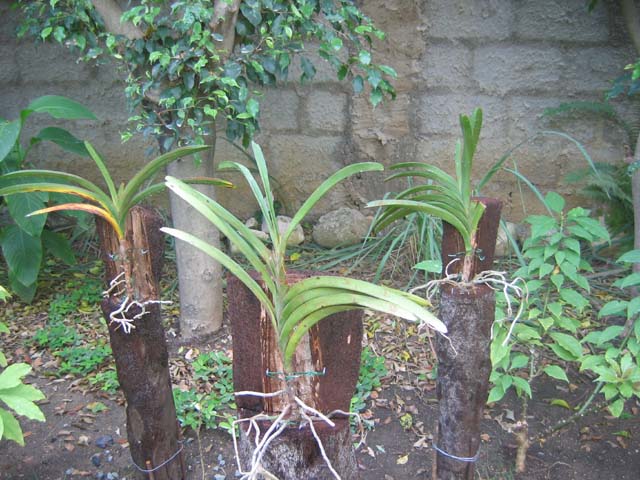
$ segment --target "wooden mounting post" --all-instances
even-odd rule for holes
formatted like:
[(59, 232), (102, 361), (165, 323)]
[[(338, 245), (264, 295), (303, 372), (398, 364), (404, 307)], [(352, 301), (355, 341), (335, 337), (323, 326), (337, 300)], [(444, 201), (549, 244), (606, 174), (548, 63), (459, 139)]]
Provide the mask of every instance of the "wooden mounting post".
[[(495, 318), (495, 292), (485, 285), (458, 286), (446, 285), (441, 289), (440, 318), (448, 329), (448, 339), (440, 335), (436, 336), (436, 350), (438, 357), (437, 396), (439, 404), (439, 413), (434, 444), (435, 466), (433, 480), (473, 480), (480, 441), (480, 424), (486, 403), (491, 366), (490, 357), (491, 326)], [(473, 275), (491, 269), (493, 262), (497, 234), (500, 218), (501, 204), (498, 200), (480, 198), (486, 209), (478, 227), (476, 238), (478, 253), (473, 260)], [(455, 256), (464, 253), (464, 245), (460, 236), (454, 228), (445, 223), (443, 229), (442, 252), (443, 270)], [(458, 273), (464, 262), (458, 261), (449, 266), (448, 273)]]
[[(348, 411), (358, 381), (363, 330), (361, 311), (356, 310), (335, 314), (321, 321), (303, 339), (298, 347), (293, 363), (295, 372), (325, 372), (321, 375), (302, 375), (290, 381), (295, 394), (311, 407), (325, 414), (337, 409)], [(268, 393), (280, 390), (285, 386), (282, 376), (266, 374), (283, 371), (282, 363), (271, 323), (262, 310), (259, 301), (236, 277), (228, 275), (227, 282), (228, 314), (232, 330), (234, 359), (233, 363), (234, 387), (236, 391), (254, 391)], [(263, 466), (281, 480), (297, 480), (302, 479), (331, 480), (335, 478), (327, 467), (316, 442), (309, 428), (299, 429), (297, 425), (292, 425), (270, 444), (268, 450), (262, 459)], [(359, 476), (351, 435), (349, 418), (332, 418), (336, 425), (332, 428), (323, 422), (315, 422), (314, 425), (333, 467), (343, 480), (357, 480)], [(239, 417), (248, 418), (262, 412), (276, 415), (282, 412), (287, 398), (236, 397)], [(240, 453), (245, 469), (254, 447), (253, 438), (249, 439), (244, 428), (240, 428)], [(311, 274), (296, 272), (287, 274), (287, 280), (292, 283)], [(263, 435), (270, 422), (258, 422)]]
[[(110, 343), (115, 361), (118, 379), (126, 400), (127, 433), (132, 459), (139, 466), (145, 465), (148, 460), (153, 465), (161, 465), (177, 453), (179, 432), (173, 399), (168, 364), (168, 353), (159, 304), (150, 302), (142, 307), (134, 305), (126, 312), (126, 317), (132, 319), (134, 328), (127, 334), (118, 323), (110, 321), (110, 315), (121, 307), (128, 293), (140, 304), (159, 300), (159, 289), (158, 284), (163, 262), (164, 238), (159, 229), (162, 225), (162, 219), (158, 213), (148, 208), (137, 206), (130, 212), (127, 222), (124, 243), (128, 248), (121, 248), (122, 242), (116, 235), (110, 225), (103, 221), (98, 221), (97, 225), (105, 268), (107, 285), (125, 270), (131, 275), (128, 292), (112, 289), (109, 297), (103, 300), (102, 309), (109, 328)], [(176, 480), (184, 478), (178, 461), (171, 461), (150, 476), (140, 473), (138, 478), (151, 478), (155, 480)], [(143, 307), (146, 312), (140, 318), (134, 319), (136, 315), (143, 313)]]

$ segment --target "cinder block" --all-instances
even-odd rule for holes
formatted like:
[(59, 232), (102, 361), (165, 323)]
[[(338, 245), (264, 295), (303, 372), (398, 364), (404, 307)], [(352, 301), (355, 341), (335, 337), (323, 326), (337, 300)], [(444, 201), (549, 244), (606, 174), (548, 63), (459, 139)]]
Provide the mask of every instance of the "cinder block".
[(518, 2), (515, 12), (516, 22), (515, 34), (519, 39), (532, 40), (550, 40), (576, 42), (607, 42), (609, 35), (608, 17), (607, 10), (608, 6), (599, 1), (594, 11), (589, 13), (583, 0), (535, 0), (537, 1)]
[(508, 0), (477, 0), (471, 1), (449, 0), (431, 0), (426, 2), (425, 15), (427, 22), (427, 35), (431, 38), (488, 40), (504, 40), (511, 35), (513, 27), (513, 2)]
[[(262, 144), (269, 166), (271, 175), (275, 178), (274, 187), (276, 195), (284, 204), (286, 212), (294, 214), (305, 199), (327, 178), (345, 164), (341, 147), (343, 142), (342, 137), (333, 136), (313, 137), (302, 135), (271, 135), (266, 145)], [(329, 192), (311, 213), (310, 218), (315, 218), (348, 202), (348, 194), (344, 184), (340, 184)]]
[(422, 76), (428, 88), (434, 88), (443, 87), (450, 89), (468, 88), (474, 84), (471, 77), (472, 69), (472, 53), (471, 49), (459, 44), (440, 43), (435, 45), (428, 46), (421, 61), (422, 71)]
[(625, 47), (618, 48), (612, 47), (594, 47), (588, 48), (583, 46), (570, 49), (565, 54), (565, 61), (566, 67), (562, 72), (564, 90), (569, 93), (595, 93), (602, 99), (603, 92), (609, 89), (616, 78), (624, 73), (624, 66), (633, 62), (637, 55), (630, 44)]
[(560, 50), (552, 48), (521, 46), (500, 46), (483, 47), (476, 49), (474, 59), (474, 77), (483, 92), (501, 95), (511, 92), (520, 91), (538, 91), (545, 90), (554, 92), (562, 87), (560, 80), (566, 65)]
[(258, 99), (260, 103), (260, 122), (261, 130), (273, 132), (286, 131), (295, 131), (299, 128), (299, 124), (298, 120), (300, 99), (295, 90), (284, 87), (272, 88), (265, 90), (264, 96)]
[(483, 95), (476, 95), (474, 91), (467, 94), (451, 94), (437, 95), (425, 94), (420, 96), (415, 113), (415, 123), (417, 132), (421, 135), (440, 135), (457, 137), (460, 133), (459, 118), (460, 114), (470, 115), (476, 107), (483, 108), (483, 121), (482, 137), (487, 138), (504, 136), (506, 131), (509, 119), (507, 113), (506, 102), (500, 98)]
[(348, 102), (348, 98), (347, 94), (331, 92), (314, 90), (310, 94), (307, 100), (306, 111), (306, 121), (309, 127), (326, 132), (336, 132), (344, 133), (347, 124)]
[(89, 82), (91, 78), (91, 66), (83, 62), (78, 62), (77, 57), (64, 46), (56, 43), (40, 42), (36, 43), (25, 38), (17, 44), (16, 57), (22, 83), (27, 84), (52, 85), (57, 83), (62, 84), (68, 84), (68, 82)]

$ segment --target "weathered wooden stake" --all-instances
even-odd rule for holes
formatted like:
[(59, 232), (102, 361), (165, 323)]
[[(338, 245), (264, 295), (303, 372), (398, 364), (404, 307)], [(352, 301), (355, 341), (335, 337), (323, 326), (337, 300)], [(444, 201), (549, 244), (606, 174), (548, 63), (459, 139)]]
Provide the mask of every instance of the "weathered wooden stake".
[[(337, 409), (348, 411), (358, 378), (360, 362), (362, 335), (362, 314), (359, 310), (332, 315), (320, 322), (301, 343), (296, 352), (294, 366), (295, 372), (326, 372), (322, 375), (303, 375), (291, 380), (294, 391), (306, 404), (325, 414)], [(232, 330), (234, 359), (233, 365), (235, 391), (254, 391), (266, 393), (277, 391), (285, 386), (281, 375), (282, 367), (272, 326), (254, 295), (236, 277), (228, 276), (227, 283), (228, 313)], [(317, 479), (334, 479), (325, 462), (309, 428), (298, 429), (297, 425), (292, 425), (271, 443), (262, 460), (263, 466), (281, 480)], [(322, 422), (314, 422), (315, 427), (333, 467), (344, 480), (360, 479), (352, 443), (349, 418), (334, 418), (336, 426), (332, 428)], [(272, 415), (281, 413), (284, 406), (282, 399), (242, 396), (236, 398), (239, 417), (248, 418), (262, 412)], [(245, 429), (241, 428), (241, 457), (246, 469), (254, 447), (253, 438), (249, 439)], [(310, 274), (288, 273), (287, 280), (294, 283)], [(263, 434), (268, 427), (268, 422), (259, 422)]]
[[(436, 350), (438, 357), (437, 396), (439, 403), (439, 413), (434, 444), (436, 462), (433, 480), (473, 480), (480, 443), (480, 424), (487, 398), (488, 382), (491, 369), (490, 356), (490, 338), (491, 326), (495, 318), (495, 292), (486, 285), (458, 286), (445, 285), (441, 290), (440, 309), (440, 318), (448, 329), (448, 340), (441, 336), (436, 336)], [(497, 199), (479, 199), (486, 207), (476, 235), (477, 254), (472, 260), (472, 275), (488, 270), (492, 266), (500, 218), (501, 204)], [(443, 271), (452, 260), (464, 253), (464, 245), (460, 236), (454, 228), (444, 223), (442, 249)], [(449, 265), (447, 273), (458, 273), (465, 262), (459, 261)]]
[[(110, 315), (121, 307), (128, 292), (141, 304), (160, 300), (158, 283), (163, 262), (164, 240), (159, 229), (162, 225), (162, 219), (155, 211), (139, 206), (133, 208), (127, 220), (126, 235), (127, 251), (122, 251), (120, 241), (111, 227), (103, 220), (97, 223), (106, 274), (107, 285), (125, 270), (131, 275), (129, 292), (112, 289), (109, 297), (102, 302), (102, 309), (109, 328), (110, 342), (116, 365), (118, 379), (126, 400), (127, 434), (132, 458), (136, 465), (143, 466), (148, 460), (153, 465), (162, 465), (178, 451), (178, 427), (172, 393), (168, 362), (168, 352), (158, 303), (149, 303), (143, 307), (134, 305), (126, 313), (126, 317), (133, 320), (134, 329), (126, 334), (118, 323), (110, 322)], [(184, 478), (178, 461), (171, 461), (153, 473), (153, 480), (175, 480)], [(133, 318), (142, 312), (142, 308), (147, 312), (138, 319)], [(139, 478), (150, 478), (140, 471)]]

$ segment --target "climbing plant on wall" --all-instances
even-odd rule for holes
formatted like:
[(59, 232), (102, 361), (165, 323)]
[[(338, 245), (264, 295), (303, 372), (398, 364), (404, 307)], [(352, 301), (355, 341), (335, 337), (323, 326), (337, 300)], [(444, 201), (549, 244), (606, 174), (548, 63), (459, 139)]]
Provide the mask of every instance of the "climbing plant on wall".
[[(24, 16), (18, 31), (19, 36), (30, 36), (39, 40), (56, 42), (71, 48), (84, 60), (101, 64), (110, 59), (119, 65), (125, 76), (125, 91), (135, 115), (131, 117), (132, 131), (124, 134), (126, 139), (136, 131), (156, 137), (162, 151), (187, 143), (214, 143), (216, 126), (224, 127), (227, 137), (247, 145), (259, 127), (260, 95), (253, 87), (269, 87), (287, 79), (291, 71), (298, 70), (301, 83), (314, 78), (316, 67), (309, 52), (311, 44), (318, 57), (332, 66), (340, 80), (349, 79), (356, 93), (367, 92), (372, 105), (377, 105), (383, 98), (396, 96), (390, 80), (397, 75), (390, 66), (375, 64), (371, 49), (374, 41), (384, 39), (384, 33), (375, 27), (352, 0), (184, 0), (180, 1), (140, 0), (123, 3), (112, 0), (16, 0)], [(198, 276), (184, 274), (188, 256), (196, 254), (189, 246), (177, 246), (177, 255), (182, 311), (181, 327), (184, 335), (214, 330), (204, 326), (214, 317), (220, 323), (221, 296), (209, 285), (207, 293), (198, 290), (198, 284), (203, 284)], [(206, 257), (190, 261), (195, 265), (211, 265), (201, 278), (218, 278), (217, 267)], [(180, 210), (186, 206), (177, 201), (172, 203), (173, 220), (190, 217)], [(186, 328), (184, 313), (192, 311), (194, 326)], [(180, 163), (169, 167), (172, 175), (180, 177)], [(213, 148), (205, 163), (210, 169), (206, 174), (211, 175)], [(212, 302), (209, 307), (204, 307), (204, 298)], [(200, 227), (203, 231), (212, 227), (203, 223)]]

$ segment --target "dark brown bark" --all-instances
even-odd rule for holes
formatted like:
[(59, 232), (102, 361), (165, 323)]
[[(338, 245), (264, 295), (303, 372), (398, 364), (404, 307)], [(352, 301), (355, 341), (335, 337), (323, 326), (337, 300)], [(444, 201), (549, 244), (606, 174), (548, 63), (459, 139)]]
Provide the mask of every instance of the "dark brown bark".
[[(500, 215), (502, 204), (498, 199), (480, 197), (476, 199), (485, 205), (485, 211), (479, 224), (475, 238), (476, 252), (472, 260), (473, 264), (473, 275), (491, 269), (493, 264), (497, 234), (500, 222)], [(461, 261), (465, 251), (463, 239), (450, 224), (443, 222), (443, 235), (441, 253), (443, 270), (441, 275), (460, 273), (464, 261), (451, 262), (458, 257)]]
[[(448, 328), (448, 335), (451, 342), (441, 336), (436, 336), (436, 349), (438, 357), (437, 397), (439, 404), (437, 447), (448, 454), (460, 457), (474, 457), (478, 451), (480, 440), (480, 424), (487, 398), (488, 382), (491, 366), (489, 352), (491, 325), (494, 319), (495, 299), (494, 291), (485, 285), (458, 288), (447, 285), (441, 291), (440, 318)], [(437, 452), (437, 480), (462, 479), (473, 480), (475, 463), (455, 460)]]
[[(436, 351), (438, 358), (437, 396), (439, 403), (439, 412), (435, 445), (440, 451), (435, 450), (434, 480), (474, 480), (475, 459), (480, 445), (480, 423), (486, 402), (491, 368), (490, 356), (491, 326), (495, 318), (495, 295), (493, 290), (485, 285), (463, 285), (459, 286), (445, 285), (441, 291), (440, 318), (448, 329), (448, 339), (442, 336), (436, 336)], [(483, 198), (479, 200), (487, 207), (475, 235), (476, 254), (472, 260), (471, 277), (492, 267), (501, 208), (499, 200)], [(443, 267), (465, 249), (460, 236), (454, 228), (445, 223), (443, 231), (442, 251)], [(464, 262), (456, 262), (448, 268), (448, 273), (458, 273)], [(474, 461), (465, 461), (460, 458), (474, 459)]]
[[(139, 468), (150, 470), (159, 467), (176, 454), (180, 448), (178, 441), (179, 434), (168, 366), (168, 353), (158, 303), (145, 305), (146, 314), (133, 321), (134, 328), (127, 334), (118, 323), (109, 321), (111, 313), (120, 307), (127, 293), (141, 303), (158, 300), (158, 282), (162, 266), (164, 242), (160, 229), (163, 220), (155, 211), (141, 207), (134, 207), (128, 218), (125, 241), (126, 249), (106, 222), (98, 222), (98, 229), (105, 266), (107, 285), (122, 271), (127, 270), (130, 275), (130, 287), (127, 292), (119, 294), (114, 289), (111, 295), (103, 301), (102, 308), (109, 327), (110, 342), (115, 360), (118, 379), (126, 400), (127, 432), (132, 459)], [(184, 478), (179, 455), (152, 473), (154, 480), (175, 480)], [(125, 315), (132, 320), (142, 309), (135, 305)], [(148, 474), (139, 471), (139, 478), (149, 478)]]
[[(348, 411), (358, 378), (360, 362), (362, 330), (362, 312), (352, 311), (330, 316), (319, 323), (302, 341), (296, 352), (294, 372), (316, 372), (325, 371), (324, 375), (303, 375), (289, 381), (289, 385), (297, 396), (310, 406), (326, 414), (334, 410)], [(276, 347), (275, 336), (271, 324), (254, 295), (235, 277), (229, 276), (227, 280), (228, 313), (232, 330), (234, 357), (234, 387), (236, 391), (254, 391), (267, 393), (282, 390), (285, 386), (282, 376), (271, 372), (283, 372), (281, 359)], [(261, 463), (281, 480), (334, 478), (328, 469), (309, 428), (299, 429), (294, 425), (284, 431), (271, 445)], [(349, 420), (337, 418), (334, 429), (320, 422), (314, 423), (332, 465), (344, 480), (359, 478), (349, 428)], [(247, 418), (262, 412), (270, 414), (282, 412), (287, 398), (262, 398), (250, 396), (241, 396), (236, 399), (240, 417)], [(243, 431), (241, 437), (243, 461), (248, 463), (253, 447)], [(289, 273), (287, 279), (292, 282), (310, 275), (302, 273)]]

